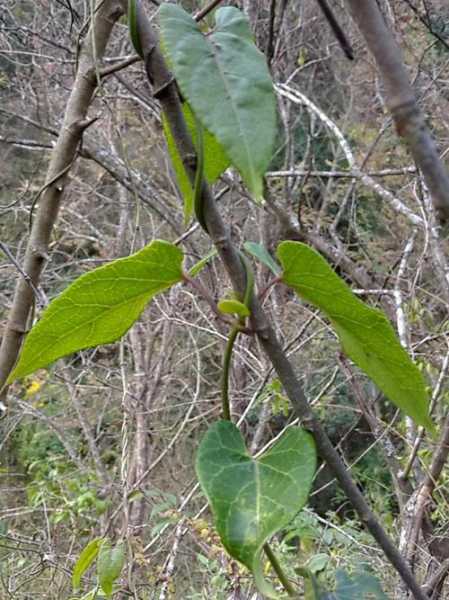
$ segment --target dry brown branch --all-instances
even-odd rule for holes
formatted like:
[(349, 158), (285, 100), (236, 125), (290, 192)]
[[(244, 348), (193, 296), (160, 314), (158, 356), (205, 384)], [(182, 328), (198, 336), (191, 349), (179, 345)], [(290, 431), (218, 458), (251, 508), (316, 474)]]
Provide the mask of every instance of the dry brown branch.
[(431, 194), (433, 204), (441, 219), (445, 221), (449, 220), (449, 176), (440, 158), (434, 141), (425, 122), (424, 117), (419, 107), (404, 65), (400, 49), (388, 28), (375, 0), (345, 0), (357, 25), (375, 59), (384, 83), (386, 101), (395, 123), (398, 135), (406, 142)]

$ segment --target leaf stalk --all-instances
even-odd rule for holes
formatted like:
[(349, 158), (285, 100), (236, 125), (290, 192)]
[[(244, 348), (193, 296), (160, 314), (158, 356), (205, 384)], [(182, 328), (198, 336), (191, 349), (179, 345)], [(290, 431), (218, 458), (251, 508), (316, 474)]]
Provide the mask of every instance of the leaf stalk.
[(298, 597), (298, 595), (294, 588), (291, 584), (283, 570), (276, 556), (273, 552), (268, 543), (266, 543), (263, 548), (266, 555), (277, 576), (285, 590), (290, 597)]

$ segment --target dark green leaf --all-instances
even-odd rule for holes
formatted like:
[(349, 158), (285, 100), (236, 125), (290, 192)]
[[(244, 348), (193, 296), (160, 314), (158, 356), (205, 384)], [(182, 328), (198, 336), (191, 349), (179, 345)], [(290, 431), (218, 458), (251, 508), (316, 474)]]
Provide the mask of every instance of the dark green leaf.
[(316, 600), (388, 600), (388, 597), (383, 592), (379, 582), (374, 576), (366, 573), (359, 573), (349, 576), (346, 572), (339, 570), (336, 575), (337, 581), (337, 588), (334, 593), (321, 592)]
[(112, 549), (109, 541), (105, 541), (100, 549), (97, 562), (97, 570), (98, 580), (101, 588), (107, 597), (112, 596), (113, 584), (120, 575), (125, 561), (125, 548), (123, 543), (119, 543)]
[(276, 597), (274, 591), (264, 579), (261, 553), (264, 543), (275, 533), (284, 527), (306, 503), (316, 468), (316, 453), (312, 435), (299, 428), (289, 428), (276, 444), (259, 458), (253, 459), (248, 453), (238, 427), (228, 421), (219, 421), (210, 427), (200, 445), (196, 462), (196, 469), (200, 483), (210, 503), (215, 519), (215, 524), (224, 545), (230, 554), (249, 568), (252, 572), (259, 590), (268, 597)]
[(424, 378), (400, 343), (390, 323), (382, 312), (366, 305), (354, 295), (348, 286), (332, 269), (323, 257), (310, 247), (298, 242), (282, 242), (278, 248), (277, 255), (283, 267), (282, 281), (297, 292), (300, 296), (325, 312), (338, 335), (345, 353), (371, 378), (390, 400), (421, 425), (433, 431), (433, 426), (428, 413), (428, 398)]
[(281, 273), (281, 267), (277, 264), (268, 251), (263, 245), (253, 242), (244, 242), (244, 249), (249, 253), (255, 257), (261, 262), (277, 276)]
[(182, 279), (182, 252), (175, 246), (163, 241), (153, 241), (151, 244), (129, 257), (117, 260), (81, 276), (60, 295), (51, 302), (27, 337), (17, 365), (9, 378), (9, 382), (29, 374), (61, 357), (79, 350), (116, 341), (131, 327), (154, 295), (168, 288)]
[[(193, 188), (185, 170), (165, 115), (163, 115), (163, 127), (168, 149), (177, 180), (178, 186), (184, 200), (184, 216), (186, 225), (193, 215)], [(204, 175), (208, 183), (213, 184), (230, 165), (230, 162), (223, 149), (212, 134), (207, 130), (203, 129), (204, 163)], [(184, 116), (195, 146), (197, 143), (197, 134), (195, 122), (195, 118), (188, 104), (184, 102), (183, 107)]]
[(240, 172), (244, 181), (256, 199), (263, 198), (263, 176), (271, 159), (276, 130), (276, 104), (271, 79), (264, 56), (254, 45), (248, 22), (243, 13), (234, 7), (222, 7), (215, 14), (216, 30), (206, 37), (192, 17), (179, 6), (165, 2), (159, 10), (163, 46), (183, 94), (206, 129), (214, 135), (234, 165)]
[(79, 588), (82, 576), (87, 570), (91, 565), (97, 556), (101, 545), (103, 542), (103, 538), (96, 538), (88, 543), (86, 547), (82, 551), (74, 567), (72, 578), (72, 585), (74, 589)]

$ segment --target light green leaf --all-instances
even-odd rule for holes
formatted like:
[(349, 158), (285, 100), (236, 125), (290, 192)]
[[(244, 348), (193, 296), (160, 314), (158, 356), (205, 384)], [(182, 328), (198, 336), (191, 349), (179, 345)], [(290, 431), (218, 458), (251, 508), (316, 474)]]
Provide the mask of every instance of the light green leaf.
[(103, 538), (96, 538), (88, 543), (82, 551), (74, 567), (72, 578), (72, 585), (75, 590), (79, 588), (82, 576), (86, 572), (97, 556), (100, 548), (103, 542)]
[(382, 312), (366, 305), (354, 295), (348, 286), (332, 269), (323, 257), (313, 249), (300, 242), (281, 242), (278, 248), (277, 255), (283, 267), (282, 281), (297, 292), (304, 299), (325, 312), (338, 336), (345, 352), (353, 362), (361, 368), (376, 384), (389, 399), (422, 426), (433, 430), (433, 425), (428, 414), (428, 398), (424, 378), (400, 343), (390, 323)]
[(212, 34), (205, 36), (198, 25), (186, 11), (174, 4), (163, 3), (159, 11), (163, 47), (182, 92), (204, 127), (214, 135), (240, 174), (257, 201), (263, 197), (263, 176), (271, 160), (276, 131), (276, 105), (272, 82), (264, 56), (254, 44), (247, 19), (236, 7), (222, 7), (215, 12), (216, 28)]
[(201, 554), (197, 554), (196, 557), (198, 561), (208, 568), (210, 567), (211, 560), (205, 556)]
[[(192, 216), (194, 199), (193, 196), (193, 188), (185, 170), (165, 115), (163, 114), (162, 120), (164, 133), (167, 141), (167, 146), (175, 173), (179, 189), (184, 200), (184, 218), (186, 225)], [(230, 161), (223, 149), (212, 134), (204, 128), (203, 133), (204, 159), (204, 175), (208, 183), (213, 184), (230, 165)], [(195, 122), (195, 118), (188, 103), (183, 103), (183, 111), (186, 123), (195, 145), (197, 144), (197, 134)]]
[(277, 264), (268, 251), (263, 245), (253, 242), (244, 242), (244, 248), (248, 253), (252, 255), (265, 265), (269, 269), (271, 270), (273, 274), (277, 276), (281, 273), (281, 267)]
[(224, 545), (230, 554), (249, 568), (261, 593), (273, 598), (277, 597), (271, 586), (264, 580), (261, 554), (264, 543), (275, 533), (284, 527), (306, 503), (316, 468), (316, 453), (312, 435), (299, 428), (289, 428), (276, 444), (259, 458), (253, 459), (247, 451), (241, 433), (235, 425), (228, 421), (218, 421), (210, 427), (199, 447), (196, 463), (196, 470), (201, 486), (209, 501), (215, 518), (215, 524)]
[(237, 300), (231, 299), (224, 299), (219, 302), (217, 306), (220, 312), (224, 314), (236, 314), (242, 317), (246, 317), (250, 315), (250, 312), (247, 306), (241, 302)]
[(182, 279), (182, 252), (172, 244), (162, 241), (154, 241), (138, 252), (126, 258), (117, 260), (81, 276), (60, 295), (51, 302), (27, 337), (17, 365), (9, 377), (9, 382), (27, 375), (65, 355), (87, 348), (116, 341), (131, 327), (154, 295), (168, 288)]
[(123, 543), (119, 543), (112, 549), (109, 541), (105, 541), (100, 549), (97, 562), (97, 570), (98, 580), (101, 588), (107, 597), (112, 596), (113, 584), (120, 575), (125, 561), (125, 548)]

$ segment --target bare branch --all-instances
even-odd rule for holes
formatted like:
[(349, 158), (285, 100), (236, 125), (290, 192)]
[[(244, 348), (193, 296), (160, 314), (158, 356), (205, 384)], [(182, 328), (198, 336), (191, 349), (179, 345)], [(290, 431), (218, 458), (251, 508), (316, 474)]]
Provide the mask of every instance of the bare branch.
[(433, 204), (441, 219), (445, 221), (449, 220), (449, 177), (439, 156), (436, 147), (417, 102), (404, 65), (400, 49), (396, 43), (394, 37), (388, 29), (375, 0), (345, 0), (356, 23), (376, 61), (385, 86), (385, 95), (388, 107), (391, 112), (399, 136), (405, 140), (414, 159), (424, 178), (426, 184), (430, 191)]

